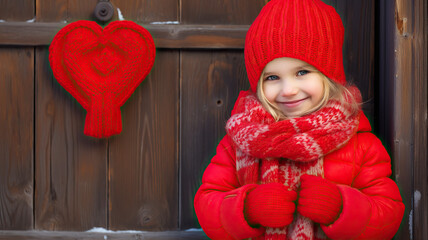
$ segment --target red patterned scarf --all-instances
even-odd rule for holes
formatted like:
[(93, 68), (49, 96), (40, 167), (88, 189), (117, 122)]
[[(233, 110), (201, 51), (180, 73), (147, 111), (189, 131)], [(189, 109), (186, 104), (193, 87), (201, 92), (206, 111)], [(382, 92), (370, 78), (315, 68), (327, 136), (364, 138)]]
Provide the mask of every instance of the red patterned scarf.
[[(236, 166), (240, 183), (245, 184), (254, 183), (263, 184), (273, 182), (281, 182), (291, 190), (297, 190), (301, 174), (324, 176), (323, 165), (323, 156), (339, 148), (348, 142), (352, 136), (356, 133), (359, 122), (359, 115), (351, 115), (350, 111), (336, 100), (330, 100), (325, 107), (311, 114), (302, 117), (276, 121), (263, 107), (255, 95), (247, 92), (246, 96), (241, 97), (235, 107), (234, 114), (228, 121), (225, 129), (236, 145)], [(310, 220), (298, 214), (291, 225), (284, 228), (267, 228), (262, 239), (326, 239), (321, 229)]]

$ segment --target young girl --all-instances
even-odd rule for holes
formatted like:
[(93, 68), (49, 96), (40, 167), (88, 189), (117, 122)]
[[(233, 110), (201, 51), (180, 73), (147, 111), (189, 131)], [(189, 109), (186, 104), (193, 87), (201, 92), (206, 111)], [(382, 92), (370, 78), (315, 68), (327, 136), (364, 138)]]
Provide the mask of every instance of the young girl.
[(368, 121), (360, 109), (361, 96), (357, 88), (346, 85), (342, 56), (344, 29), (340, 18), (333, 8), (318, 0), (271, 0), (263, 9), (247, 33), (245, 47), (245, 61), (251, 89), (241, 93), (226, 125), (227, 134), (219, 144), (216, 155), (204, 173), (202, 184), (195, 197), (195, 208), (200, 224), (210, 239), (391, 239), (398, 229), (404, 213), (404, 208), (397, 185), (389, 178), (391, 171), (390, 159), (380, 140), (373, 135)]

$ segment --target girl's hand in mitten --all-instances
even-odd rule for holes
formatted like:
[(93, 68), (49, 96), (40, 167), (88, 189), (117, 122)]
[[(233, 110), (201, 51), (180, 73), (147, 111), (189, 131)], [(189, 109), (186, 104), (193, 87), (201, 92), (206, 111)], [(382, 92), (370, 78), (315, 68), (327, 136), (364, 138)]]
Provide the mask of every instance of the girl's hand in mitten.
[(328, 225), (334, 222), (338, 218), (342, 208), (342, 197), (338, 187), (334, 184), (320, 177), (308, 175), (304, 175), (300, 177), (301, 183), (297, 208), (297, 211), (302, 215), (309, 218), (315, 222), (320, 223), (324, 225)]
[(253, 226), (261, 225), (267, 227), (282, 227), (290, 224), (293, 220), (293, 215), (295, 211), (295, 201), (297, 197), (297, 193), (294, 191), (289, 191), (283, 184), (277, 183), (270, 183), (268, 184), (258, 185), (255, 189), (248, 193), (245, 202), (245, 216), (248, 223)]

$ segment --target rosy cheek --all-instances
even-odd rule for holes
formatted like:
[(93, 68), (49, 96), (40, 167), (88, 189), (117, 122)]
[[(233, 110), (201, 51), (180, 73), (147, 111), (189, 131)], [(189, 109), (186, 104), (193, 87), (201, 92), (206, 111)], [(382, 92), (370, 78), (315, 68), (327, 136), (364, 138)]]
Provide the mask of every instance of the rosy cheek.
[(270, 84), (266, 84), (264, 87), (264, 94), (267, 100), (271, 102), (273, 101), (275, 96), (274, 89)]

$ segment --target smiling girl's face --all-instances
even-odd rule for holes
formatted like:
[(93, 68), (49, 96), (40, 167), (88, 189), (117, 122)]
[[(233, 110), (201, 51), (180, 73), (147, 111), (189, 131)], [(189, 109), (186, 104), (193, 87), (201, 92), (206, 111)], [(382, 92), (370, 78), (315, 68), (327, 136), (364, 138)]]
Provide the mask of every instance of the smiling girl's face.
[(267, 64), (263, 70), (261, 78), (263, 86), (262, 90), (267, 100), (284, 114), (288, 118), (300, 117), (315, 110), (323, 98), (324, 90), (323, 75), (313, 66), (303, 61), (292, 58), (277, 58)]

